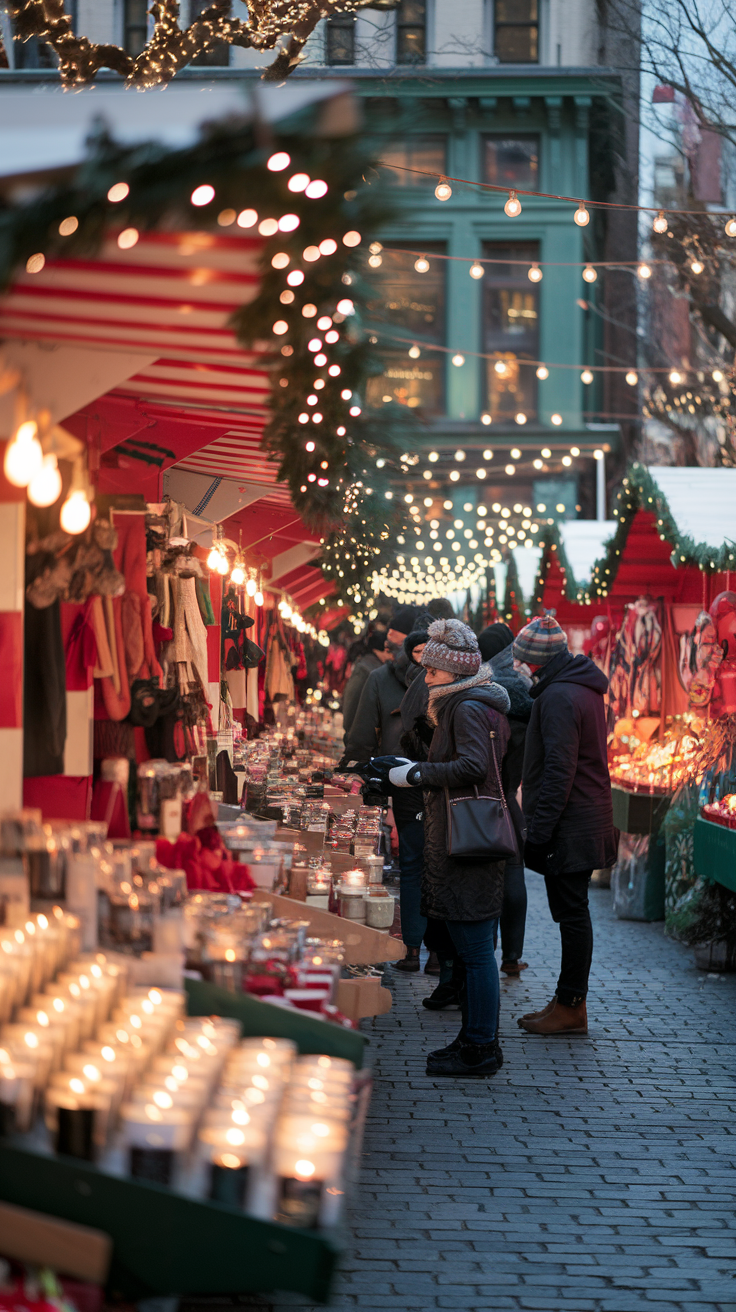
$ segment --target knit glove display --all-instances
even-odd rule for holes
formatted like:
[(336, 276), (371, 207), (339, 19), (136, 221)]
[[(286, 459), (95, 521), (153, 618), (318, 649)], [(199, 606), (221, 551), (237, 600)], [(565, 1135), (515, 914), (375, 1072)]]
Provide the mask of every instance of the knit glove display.
[(415, 786), (420, 782), (421, 772), (420, 765), (406, 760), (406, 763), (391, 769), (389, 772), (389, 782), (396, 787), (410, 787)]

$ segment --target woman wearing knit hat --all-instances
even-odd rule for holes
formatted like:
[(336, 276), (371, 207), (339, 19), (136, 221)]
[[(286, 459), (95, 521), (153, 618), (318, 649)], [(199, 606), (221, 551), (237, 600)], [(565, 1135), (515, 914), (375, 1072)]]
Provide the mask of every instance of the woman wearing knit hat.
[(523, 766), (523, 809), (528, 831), (524, 854), (526, 866), (544, 875), (552, 919), (560, 925), (562, 960), (555, 996), (544, 1010), (519, 1018), (519, 1026), (529, 1032), (543, 1034), (587, 1034), (586, 1000), (594, 940), (588, 905), (588, 883), (593, 870), (611, 865), (615, 861), (619, 835), (613, 824), (611, 789), (607, 761), (606, 721), (603, 698), (609, 682), (589, 657), (569, 653), (564, 631), (550, 614), (535, 618), (519, 632), (512, 646), (515, 660), (528, 666), (535, 678), (530, 693), (533, 703), (526, 739)]
[(427, 1073), (437, 1075), (491, 1077), (503, 1062), (497, 1036), (499, 986), (493, 944), (502, 904), (504, 862), (481, 858), (461, 861), (448, 854), (445, 790), (472, 785), (496, 795), (497, 784), (490, 735), (493, 733), (499, 768), (509, 734), (505, 715), (510, 705), (506, 691), (493, 682), (489, 666), (482, 665), (477, 639), (470, 628), (457, 619), (432, 622), (421, 659), (429, 692), (428, 718), (434, 729), (427, 762), (408, 762), (390, 771), (389, 778), (397, 788), (420, 783), (424, 790), (425, 847), (421, 906), (425, 915), (445, 920), (457, 953), (466, 966), (467, 986), (462, 1008), (462, 1027), (458, 1036), (448, 1047), (428, 1055)]

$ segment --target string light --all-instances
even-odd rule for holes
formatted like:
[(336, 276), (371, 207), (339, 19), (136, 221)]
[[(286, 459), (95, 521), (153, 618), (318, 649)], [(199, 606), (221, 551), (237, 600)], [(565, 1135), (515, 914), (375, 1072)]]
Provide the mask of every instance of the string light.
[(703, 272), (704, 268), (704, 264), (699, 260), (695, 259), (696, 260), (691, 261), (690, 266), (691, 271), (695, 274), (698, 275)]
[(291, 162), (290, 156), (285, 151), (277, 152), (268, 159), (266, 167), (269, 171), (276, 172), (280, 172), (286, 169)]
[(70, 216), (61, 221), (58, 231), (60, 235), (65, 237), (73, 234), (78, 229), (79, 225), (78, 219), (74, 216)]
[(26, 271), (30, 274), (35, 274), (41, 272), (45, 266), (45, 258), (44, 254), (39, 252), (30, 256), (26, 262)]
[(435, 189), (435, 195), (438, 200), (443, 202), (449, 200), (452, 195), (452, 189), (450, 185), (443, 176)]
[(625, 381), (631, 386), (635, 386), (638, 381), (638, 374), (633, 370), (629, 370), (625, 376)]
[(593, 382), (593, 375), (592, 371), (586, 368), (582, 372), (580, 376), (583, 384), (588, 385)]
[(682, 382), (682, 376), (680, 372), (676, 370), (672, 370), (669, 375), (669, 379), (670, 383), (675, 385)]
[(469, 267), (469, 274), (473, 279), (478, 280), (484, 276), (484, 267), (476, 262)]
[(132, 227), (124, 229), (118, 236), (117, 241), (118, 247), (123, 250), (130, 249), (136, 245), (139, 239), (139, 233), (137, 229)]
[(642, 280), (646, 280), (650, 278), (652, 273), (650, 266), (646, 263), (640, 263), (637, 269), (638, 277)]
[(725, 232), (728, 237), (736, 237), (736, 218), (731, 217), (725, 224)]
[(416, 359), (420, 358), (421, 352), (419, 347), (415, 344), (410, 347), (408, 354), (411, 359)]
[(430, 265), (426, 257), (422, 256), (415, 261), (414, 268), (418, 273), (425, 273), (429, 271)]
[[(492, 417), (489, 413), (485, 412), (480, 416), (481, 420), (481, 423), (486, 426), (492, 424)], [(491, 458), (492, 453), (488, 454), (484, 452), (484, 458), (487, 459)]]
[(494, 371), (501, 377), (505, 376), (508, 371), (507, 366), (505, 361), (501, 360), (497, 360), (494, 364)]
[(130, 189), (128, 182), (118, 182), (110, 187), (107, 193), (107, 198), (109, 202), (114, 204), (122, 202), (129, 195)]
[(543, 277), (543, 272), (537, 263), (531, 266), (528, 272), (528, 279), (533, 283), (539, 283)]
[(47, 507), (53, 505), (61, 495), (62, 483), (56, 455), (50, 454), (44, 457), (40, 468), (28, 484), (28, 497), (32, 504), (38, 507)]
[(536, 377), (542, 381), (546, 380), (549, 376), (549, 369), (544, 365), (539, 365), (536, 370)]
[(573, 217), (576, 224), (581, 227), (587, 226), (590, 220), (590, 215), (583, 201), (580, 201), (578, 208), (575, 212)]
[(715, 369), (712, 373), (712, 378), (714, 382), (719, 383), (722, 381), (724, 376), (721, 370)]
[(668, 228), (668, 221), (663, 211), (661, 209), (653, 221), (653, 225), (652, 225), (654, 233), (662, 234), (666, 232)]
[(254, 227), (258, 220), (258, 213), (251, 207), (240, 212), (237, 217), (237, 225), (244, 229)]
[(40, 472), (43, 462), (43, 453), (38, 436), (38, 427), (34, 420), (22, 422), (6, 447), (4, 459), (4, 471), (6, 479), (14, 486), (20, 488), (27, 487)]
[(592, 265), (587, 264), (582, 272), (582, 276), (585, 281), (590, 284), (594, 283), (597, 279), (598, 276), (597, 271)]
[(460, 353), (456, 353), (452, 358), (452, 364), (457, 367), (462, 366), (465, 362), (465, 357)]
[(63, 530), (71, 535), (77, 535), (85, 531), (91, 521), (91, 508), (85, 492), (80, 489), (70, 490), (60, 512), (60, 525)]
[(191, 204), (197, 207), (202, 207), (212, 202), (215, 196), (215, 188), (208, 184), (204, 184), (195, 188), (190, 197)]

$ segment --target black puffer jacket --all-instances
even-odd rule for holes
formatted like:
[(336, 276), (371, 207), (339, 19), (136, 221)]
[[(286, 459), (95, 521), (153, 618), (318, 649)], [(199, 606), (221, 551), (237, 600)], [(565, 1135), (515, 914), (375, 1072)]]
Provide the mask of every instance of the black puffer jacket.
[(607, 762), (605, 713), (603, 697), (608, 685), (605, 677), (588, 657), (563, 652), (547, 663), (531, 693), (533, 708), (527, 733), (523, 766), (523, 807), (527, 828), (527, 864), (545, 874), (572, 873), (607, 867), (616, 860), (619, 833), (613, 826), (611, 788)]
[(500, 916), (503, 898), (504, 862), (461, 862), (449, 856), (447, 850), (445, 787), (452, 789), (471, 784), (485, 785), (493, 796), (498, 791), (491, 752), (490, 732), (494, 732), (497, 759), (500, 767), (509, 735), (505, 712), (510, 704), (506, 692), (495, 683), (488, 683), (444, 696), (437, 704), (437, 722), (430, 748), (428, 761), (421, 764), (421, 780), (424, 791), (425, 842), (421, 913), (434, 918), (474, 922)]
[[(394, 660), (371, 672), (366, 681), (349, 731), (346, 736), (344, 760), (365, 761), (376, 755), (404, 755), (401, 745), (402, 727), (400, 707), (407, 690), (409, 659), (401, 650)], [(396, 789), (394, 795), (394, 814), (398, 823), (415, 818), (422, 810), (422, 796), (420, 788)]]
[(495, 655), (490, 663), (494, 681), (504, 687), (510, 698), (508, 717), (510, 738), (502, 765), (502, 780), (504, 791), (515, 828), (521, 854), (525, 837), (525, 826), (522, 811), (516, 797), (522, 779), (525, 742), (527, 729), (533, 705), (529, 689), (529, 680), (514, 669), (512, 649), (510, 645)]

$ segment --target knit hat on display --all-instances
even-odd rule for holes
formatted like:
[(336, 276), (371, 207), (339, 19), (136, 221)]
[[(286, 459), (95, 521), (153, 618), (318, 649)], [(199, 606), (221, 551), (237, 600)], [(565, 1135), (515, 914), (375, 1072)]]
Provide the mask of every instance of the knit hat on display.
[(426, 667), (444, 670), (463, 678), (475, 675), (479, 670), (481, 663), (481, 655), (476, 636), (466, 624), (456, 619), (441, 619), (430, 624), (428, 632), (428, 641), (421, 656), (421, 664)]
[(390, 620), (388, 626), (390, 630), (394, 630), (405, 635), (411, 633), (414, 627), (414, 622), (417, 611), (415, 607), (409, 606), (404, 606), (398, 608)]
[(505, 622), (497, 622), (486, 627), (478, 635), (478, 641), (483, 661), (489, 661), (502, 650), (511, 645), (514, 637), (513, 632)]
[(531, 666), (543, 666), (559, 654), (568, 650), (567, 639), (564, 631), (552, 615), (548, 614), (535, 618), (522, 628), (514, 640), (512, 649), (514, 658)]
[(414, 657), (414, 648), (427, 642), (428, 638), (428, 632), (424, 629), (415, 629), (404, 639), (404, 650), (409, 659), (416, 664), (421, 663), (418, 659)]

